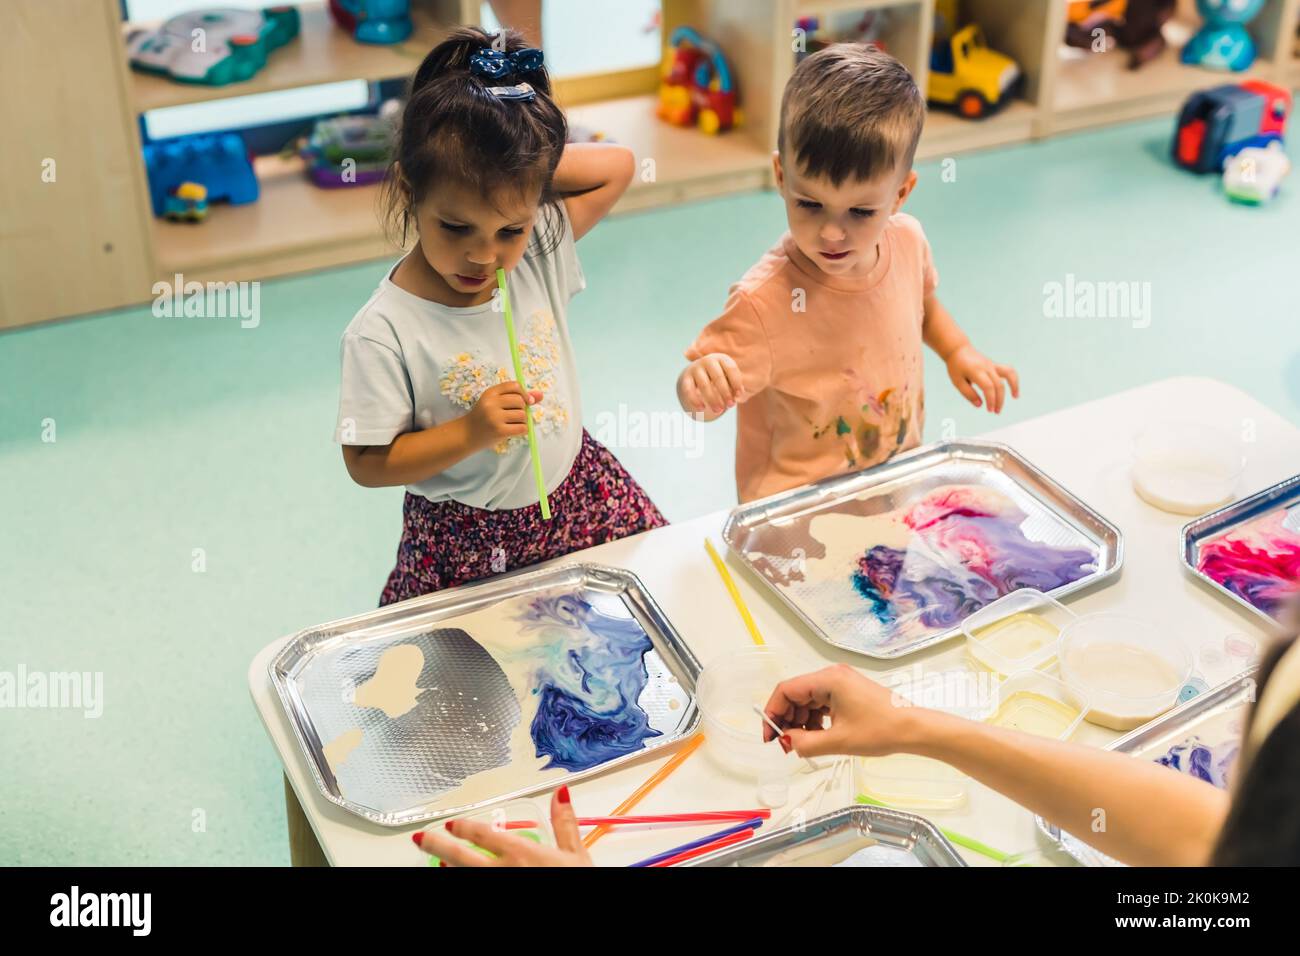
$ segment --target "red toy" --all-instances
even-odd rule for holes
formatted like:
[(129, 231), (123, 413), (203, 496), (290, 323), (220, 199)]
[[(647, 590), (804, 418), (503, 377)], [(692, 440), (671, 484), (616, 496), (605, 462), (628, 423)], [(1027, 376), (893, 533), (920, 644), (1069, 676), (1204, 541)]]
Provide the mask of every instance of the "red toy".
[(712, 134), (741, 125), (742, 120), (730, 68), (716, 45), (702, 37), (690, 27), (678, 27), (670, 38), (671, 51), (665, 60), (656, 114), (673, 125), (686, 126), (698, 125), (703, 132)]
[(1292, 104), (1291, 94), (1284, 88), (1255, 79), (1238, 84), (1228, 84), (1193, 94), (1185, 103), (1180, 112), (1172, 147), (1172, 157), (1178, 166), (1194, 172), (1220, 172), (1226, 159), (1247, 147), (1267, 147), (1269, 143), (1282, 141)]

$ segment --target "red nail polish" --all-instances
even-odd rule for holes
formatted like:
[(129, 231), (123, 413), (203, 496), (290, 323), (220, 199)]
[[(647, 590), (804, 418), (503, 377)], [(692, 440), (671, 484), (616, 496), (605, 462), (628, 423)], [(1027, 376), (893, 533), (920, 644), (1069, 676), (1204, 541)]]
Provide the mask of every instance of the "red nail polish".
[(412, 840), (417, 846), (421, 846), (425, 833), (422, 831), (417, 831), (411, 835)]
[(453, 823), (455, 822), (450, 820), (445, 822), (445, 828), (449, 833), (453, 832)]
[(788, 734), (784, 734), (779, 738), (779, 742), (784, 752), (788, 754), (792, 748), (792, 742), (790, 737)]
[(446, 865), (445, 861), (440, 860), (438, 865), (440, 866), (438, 867), (446, 867)]
[(562, 785), (558, 790), (557, 795), (559, 802), (563, 804), (570, 804), (571, 800), (570, 794), (567, 785)]

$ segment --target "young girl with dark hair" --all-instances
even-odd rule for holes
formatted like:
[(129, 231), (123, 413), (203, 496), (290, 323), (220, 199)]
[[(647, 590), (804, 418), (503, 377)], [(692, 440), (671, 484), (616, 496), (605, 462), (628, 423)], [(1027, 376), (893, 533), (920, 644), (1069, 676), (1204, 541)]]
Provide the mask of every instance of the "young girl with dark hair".
[[(570, 299), (586, 285), (574, 244), (606, 215), (630, 182), (635, 162), (629, 150), (610, 144), (566, 144), (566, 119), (553, 101), (541, 50), (528, 48), (513, 30), (494, 36), (474, 28), (461, 28), (429, 53), (414, 76), (385, 190), (395, 239), (415, 246), (388, 274), (348, 326), (342, 340), (342, 384), (337, 434), (350, 477), (365, 487), (406, 485), (403, 532), (396, 562), (380, 600), (387, 604), (530, 564), (662, 525), (664, 518), (616, 459), (582, 429), (577, 374), (564, 313)], [(515, 380), (501, 309), (495, 298), (497, 269), (505, 269), (528, 393)], [(533, 415), (552, 519), (542, 520), (526, 437), (526, 415)]]

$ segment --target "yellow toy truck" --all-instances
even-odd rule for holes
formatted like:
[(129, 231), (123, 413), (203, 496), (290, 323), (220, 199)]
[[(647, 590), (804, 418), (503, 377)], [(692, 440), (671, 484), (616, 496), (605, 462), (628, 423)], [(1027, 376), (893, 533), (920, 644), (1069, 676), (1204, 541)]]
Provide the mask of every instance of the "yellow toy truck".
[(963, 118), (978, 119), (990, 115), (1018, 92), (1024, 81), (1023, 72), (1011, 58), (988, 48), (978, 24), (971, 24), (953, 33), (950, 39), (937, 41), (932, 48), (927, 94), (927, 98), (931, 103), (954, 108)]

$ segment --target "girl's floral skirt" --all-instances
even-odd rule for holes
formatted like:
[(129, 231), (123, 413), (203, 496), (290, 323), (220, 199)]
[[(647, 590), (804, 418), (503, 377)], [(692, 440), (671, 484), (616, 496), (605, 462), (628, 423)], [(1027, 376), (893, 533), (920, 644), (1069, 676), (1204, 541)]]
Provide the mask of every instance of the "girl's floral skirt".
[(381, 606), (506, 572), (667, 524), (661, 513), (616, 458), (584, 430), (581, 448), (568, 475), (550, 497), (552, 519), (543, 521), (538, 504), (503, 510), (478, 509), (455, 501), (434, 502), (408, 492), (405, 497), (403, 531), (395, 566), (381, 595)]

